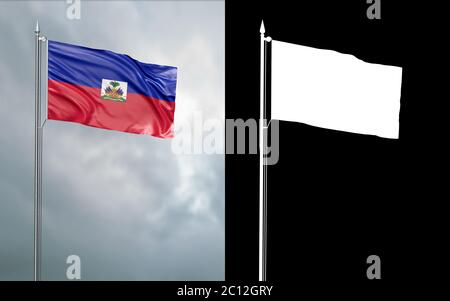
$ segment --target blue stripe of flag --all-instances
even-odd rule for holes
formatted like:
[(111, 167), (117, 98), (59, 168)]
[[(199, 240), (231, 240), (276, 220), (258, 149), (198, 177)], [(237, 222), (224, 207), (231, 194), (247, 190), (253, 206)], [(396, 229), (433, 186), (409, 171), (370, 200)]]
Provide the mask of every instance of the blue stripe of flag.
[(143, 95), (166, 101), (175, 101), (176, 91), (177, 68), (175, 67), (144, 63), (138, 61), (124, 54), (119, 54), (105, 50), (100, 50), (53, 41), (48, 41), (48, 79), (57, 81), (96, 88), (101, 88), (102, 83), (102, 79), (114, 80), (127, 82), (128, 93), (134, 93)]

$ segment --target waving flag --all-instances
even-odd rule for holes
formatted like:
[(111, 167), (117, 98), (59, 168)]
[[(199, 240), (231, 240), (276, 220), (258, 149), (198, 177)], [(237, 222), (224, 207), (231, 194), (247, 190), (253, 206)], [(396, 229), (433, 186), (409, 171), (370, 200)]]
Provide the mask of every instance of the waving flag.
[(100, 128), (140, 134), (150, 135), (161, 138), (173, 138), (173, 129), (177, 74), (177, 68), (175, 67), (144, 63), (138, 61), (126, 55), (120, 54), (105, 50), (94, 49), (52, 41), (48, 41), (48, 118), (54, 120), (69, 121)]

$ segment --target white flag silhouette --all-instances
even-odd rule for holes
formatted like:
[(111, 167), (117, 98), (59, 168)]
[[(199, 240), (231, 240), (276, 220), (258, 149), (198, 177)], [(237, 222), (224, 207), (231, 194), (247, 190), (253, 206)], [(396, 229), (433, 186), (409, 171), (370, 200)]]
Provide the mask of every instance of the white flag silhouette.
[(388, 138), (398, 138), (402, 72), (402, 68), (398, 67), (367, 63), (351, 55), (338, 53), (334, 51), (313, 48), (272, 40), (272, 103), (271, 112), (273, 119), (299, 122), (325, 128), (363, 134), (368, 134)]

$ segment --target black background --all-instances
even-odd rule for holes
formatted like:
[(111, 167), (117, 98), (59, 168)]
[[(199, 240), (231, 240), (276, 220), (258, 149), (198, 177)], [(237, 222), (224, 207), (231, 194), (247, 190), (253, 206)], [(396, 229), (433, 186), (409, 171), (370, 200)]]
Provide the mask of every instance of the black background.
[[(365, 16), (369, 5), (364, 1), (261, 1), (245, 6), (239, 1), (226, 1), (226, 118), (259, 119), (259, 77), (260, 25), (263, 18), (267, 35), (277, 40), (352, 54), (367, 62), (403, 67), (399, 141), (317, 128), (298, 123), (280, 122), (280, 159), (277, 165), (268, 167), (268, 280), (284, 283), (297, 283), (303, 287), (313, 284), (353, 283), (361, 285), (370, 282), (369, 290), (377, 286), (366, 278), (367, 258), (371, 253), (381, 257), (381, 281), (393, 283), (437, 278), (435, 272), (441, 261), (435, 239), (439, 230), (437, 211), (442, 198), (438, 192), (443, 186), (438, 170), (442, 163), (438, 158), (440, 150), (436, 143), (443, 140), (437, 130), (441, 121), (436, 112), (441, 108), (430, 84), (431, 74), (425, 70), (432, 59), (429, 55), (430, 41), (436, 30), (426, 17), (430, 17), (430, 7), (415, 6), (405, 1), (381, 1), (381, 20), (370, 20)], [(226, 280), (253, 280), (258, 278), (258, 155), (226, 155)]]

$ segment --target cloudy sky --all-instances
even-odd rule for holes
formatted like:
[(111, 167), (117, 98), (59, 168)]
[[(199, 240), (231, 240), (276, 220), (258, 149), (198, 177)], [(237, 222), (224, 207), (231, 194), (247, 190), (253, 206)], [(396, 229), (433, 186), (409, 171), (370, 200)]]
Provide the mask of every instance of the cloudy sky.
[[(43, 213), (43, 280), (64, 280), (66, 273), (66, 258), (72, 254), (80, 255), (82, 280), (224, 280), (224, 155), (175, 155), (171, 150), (171, 141), (151, 137), (98, 129), (71, 123), (48, 121), (44, 129)], [(43, 35), (54, 40), (124, 53), (144, 62), (175, 66), (179, 67), (175, 121), (180, 124), (192, 121), (192, 113), (201, 111), (204, 118), (224, 119), (224, 3), (220, 1), (177, 1), (167, 2), (145, 1), (81, 1), (81, 20), (71, 20), (66, 17), (67, 1), (0, 1), (0, 258), (0, 280), (32, 280), (33, 260), (34, 62), (34, 25), (38, 17)]]

